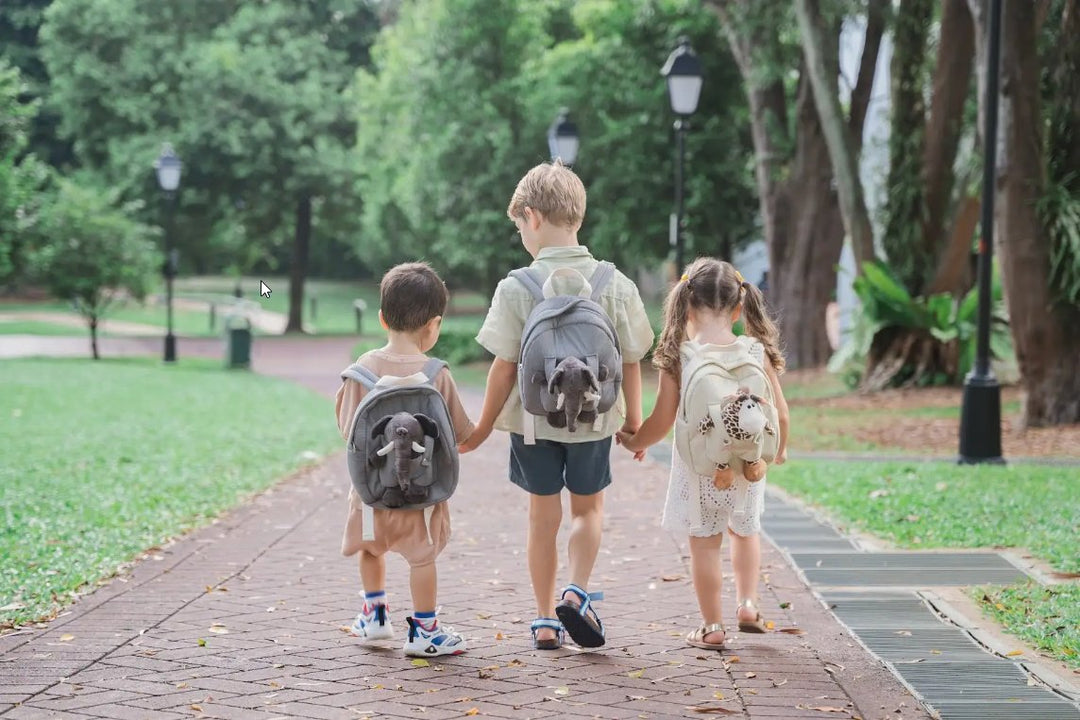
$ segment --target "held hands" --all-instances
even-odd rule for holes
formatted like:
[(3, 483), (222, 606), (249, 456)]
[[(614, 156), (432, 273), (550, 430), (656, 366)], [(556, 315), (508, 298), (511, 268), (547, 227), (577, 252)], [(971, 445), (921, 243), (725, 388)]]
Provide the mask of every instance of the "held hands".
[(644, 447), (638, 448), (635, 442), (635, 438), (638, 427), (628, 423), (623, 425), (623, 428), (615, 434), (616, 445), (621, 445), (634, 454), (634, 459), (640, 462), (644, 460), (646, 453)]
[(478, 448), (490, 435), (493, 429), (492, 425), (478, 425), (474, 426), (474, 430), (466, 440), (458, 444), (458, 450), (459, 454), (464, 454), (472, 451)]
[(772, 464), (781, 465), (785, 463), (787, 459), (787, 451), (786, 447), (779, 451)]

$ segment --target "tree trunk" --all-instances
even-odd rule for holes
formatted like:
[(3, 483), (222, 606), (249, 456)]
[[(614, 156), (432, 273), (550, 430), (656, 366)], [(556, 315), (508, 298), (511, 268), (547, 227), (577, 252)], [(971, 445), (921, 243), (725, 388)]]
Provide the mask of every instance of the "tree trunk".
[(97, 334), (98, 326), (98, 318), (94, 316), (89, 317), (89, 327), (92, 353), (92, 357), (95, 361), (100, 359), (98, 344), (98, 338)]
[(869, 0), (867, 8), (867, 25), (865, 33), (864, 46), (860, 61), (860, 67), (855, 87), (852, 91), (849, 124), (851, 136), (857, 148), (861, 152), (863, 131), (875, 77), (878, 58), (886, 24), (886, 15), (889, 5), (889, 0)]
[[(971, 14), (964, 0), (945, 0), (939, 34), (949, 42), (939, 42), (930, 114), (926, 129), (922, 157), (922, 187), (925, 209), (921, 231), (922, 244), (919, 254), (930, 259), (938, 258), (939, 272), (928, 291), (962, 291), (961, 282), (943, 287), (938, 282), (945, 279), (940, 270), (957, 251), (949, 245), (945, 224), (954, 182), (953, 169), (963, 127), (963, 111), (970, 84), (974, 51), (975, 31)], [(953, 232), (952, 238), (967, 244), (965, 255), (970, 253), (971, 235)], [(967, 218), (957, 215), (958, 224)]]
[(1011, 1), (1003, 4), (1001, 116), (1002, 148), (998, 170), (998, 227), (1001, 240), (1003, 277), (1010, 313), (1010, 322), (1026, 395), (1023, 418), (1026, 427), (1080, 422), (1080, 374), (1075, 371), (1080, 354), (1080, 309), (1055, 303), (1050, 280), (1050, 236), (1035, 207), (1044, 189), (1045, 160), (1040, 95), (1041, 66), (1038, 51), (1038, 8), (1032, 3)]
[(303, 316), (304, 284), (307, 272), (312, 224), (312, 199), (304, 194), (297, 204), (293, 253), (290, 271), (289, 310), (285, 333), (296, 332), (303, 332)]
[(844, 118), (839, 99), (837, 80), (839, 71), (835, 36), (826, 27), (820, 13), (819, 0), (796, 0), (795, 7), (815, 103), (834, 171), (844, 227), (851, 240), (859, 273), (863, 263), (875, 258), (873, 233), (859, 175), (857, 145)]

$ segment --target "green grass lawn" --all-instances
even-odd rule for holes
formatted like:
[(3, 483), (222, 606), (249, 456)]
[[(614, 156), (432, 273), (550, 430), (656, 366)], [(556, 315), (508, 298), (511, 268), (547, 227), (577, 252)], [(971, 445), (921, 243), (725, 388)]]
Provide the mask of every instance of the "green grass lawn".
[(216, 362), (187, 360), (169, 369), (151, 360), (90, 361), (33, 359), (0, 361), (0, 444), (5, 450), (0, 472), (0, 558), (0, 627), (47, 617), (72, 598), (77, 588), (107, 576), (143, 551), (208, 520), (310, 460), (305, 451), (321, 456), (340, 445), (329, 400), (294, 385), (244, 372), (224, 372)]
[(973, 596), (987, 614), (999, 622), (1007, 631), (1020, 637), (1037, 648), (1062, 660), (1076, 668), (1080, 668), (1080, 585), (1075, 583), (1044, 587), (1035, 583), (1005, 587), (974, 588)]
[[(792, 462), (770, 470), (769, 481), (829, 513), (839, 524), (874, 534), (907, 549), (1021, 547), (1049, 563), (1055, 570), (1069, 573), (1080, 572), (1080, 553), (1076, 552), (1080, 528), (1080, 486), (1076, 467), (1014, 466), (964, 466), (942, 463), (835, 462), (817, 460)], [(973, 596), (1004, 628), (1065, 662), (1080, 667), (1080, 585), (1042, 588), (1036, 584), (973, 590)]]
[(73, 336), (84, 335), (88, 337), (88, 331), (68, 326), (36, 321), (24, 321), (20, 320), (8, 321), (0, 321), (0, 335), (31, 335), (54, 336)]
[[(51, 313), (61, 313), (79, 321), (80, 325), (67, 325), (30, 320), (0, 321), (0, 334), (24, 334), (70, 336), (88, 336), (89, 331), (81, 317), (67, 303), (53, 302), (38, 303), (0, 303), (0, 314)], [(167, 319), (165, 305), (129, 301), (116, 304), (107, 311), (104, 317), (106, 323), (110, 320), (142, 324), (159, 328), (163, 334)], [(222, 333), (222, 316), (217, 317), (216, 329), (210, 330), (208, 311), (197, 311), (174, 308), (174, 332), (183, 336), (212, 336)], [(101, 335), (110, 335), (107, 331)]]

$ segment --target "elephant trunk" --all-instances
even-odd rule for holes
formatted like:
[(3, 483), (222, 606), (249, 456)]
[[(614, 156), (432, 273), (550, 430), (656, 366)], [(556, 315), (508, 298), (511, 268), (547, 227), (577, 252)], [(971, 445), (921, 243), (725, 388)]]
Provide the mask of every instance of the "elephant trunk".
[(404, 427), (398, 427), (395, 431), (394, 443), (395, 447), (395, 473), (400, 487), (404, 490), (408, 490), (411, 471), (411, 462), (414, 450), (408, 429)]

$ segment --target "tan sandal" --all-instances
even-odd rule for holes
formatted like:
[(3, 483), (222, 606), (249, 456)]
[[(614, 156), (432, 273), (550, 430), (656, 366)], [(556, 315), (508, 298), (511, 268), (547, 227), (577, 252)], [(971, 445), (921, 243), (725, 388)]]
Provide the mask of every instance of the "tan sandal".
[[(754, 600), (750, 599), (744, 599), (739, 603), (736, 614), (738, 621), (738, 628), (740, 632), (751, 633), (767, 633), (767, 626)], [(739, 609), (747, 608), (755, 612), (755, 618), (752, 620), (744, 620), (739, 617)]]
[[(719, 623), (712, 624), (703, 626), (687, 634), (686, 641), (691, 646), (703, 649), (712, 650), (723, 650), (725, 646), (726, 636), (723, 625)], [(718, 632), (725, 634), (724, 640), (718, 643), (704, 641), (705, 636)]]

